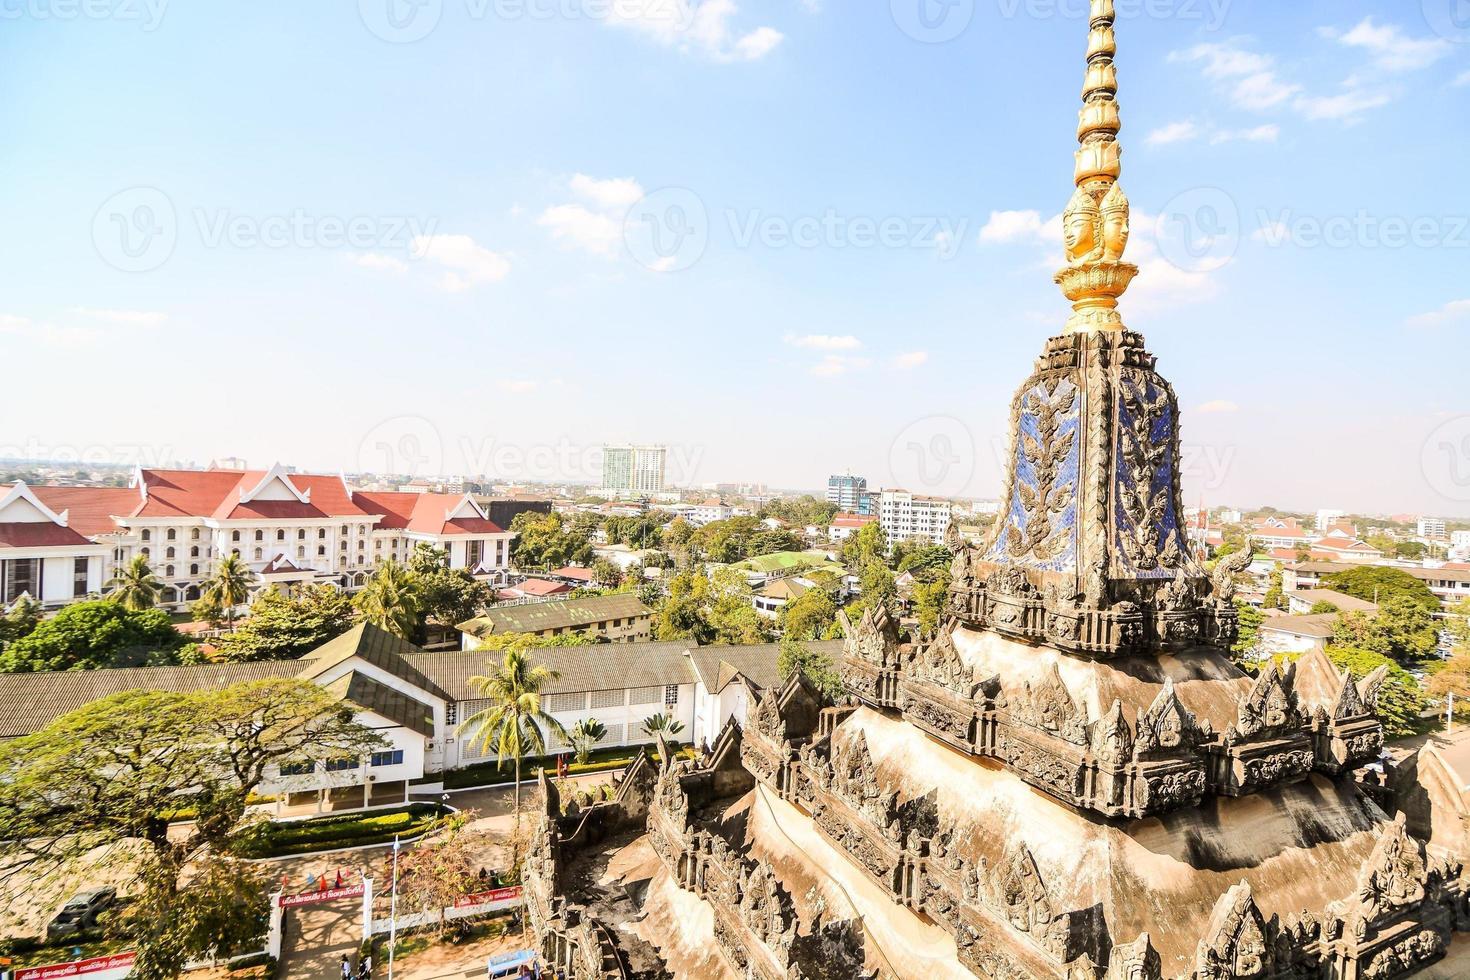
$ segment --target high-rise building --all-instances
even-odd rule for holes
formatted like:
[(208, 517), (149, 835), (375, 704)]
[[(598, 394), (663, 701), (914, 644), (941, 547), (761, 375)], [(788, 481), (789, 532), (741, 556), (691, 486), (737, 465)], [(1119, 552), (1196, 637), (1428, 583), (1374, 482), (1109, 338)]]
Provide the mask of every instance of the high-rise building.
[(866, 478), (848, 474), (829, 476), (826, 498), (828, 502), (837, 505), (841, 512), (863, 515), (872, 515), (871, 497), (868, 491)]
[(1342, 520), (1346, 515), (1344, 511), (1340, 510), (1325, 509), (1317, 511), (1316, 518), (1316, 529), (1323, 532), (1327, 531), (1335, 524)]
[(1442, 539), (1446, 537), (1446, 522), (1442, 519), (1427, 517), (1419, 517), (1417, 530), (1419, 537), (1429, 539)]
[(603, 449), (602, 489), (608, 496), (630, 496), (664, 492), (667, 446), (606, 445)]
[(943, 544), (950, 524), (952, 506), (949, 500), (915, 495), (905, 490), (882, 490), (880, 497), (878, 515), (887, 541), (891, 543), (916, 539), (925, 539), (935, 544)]

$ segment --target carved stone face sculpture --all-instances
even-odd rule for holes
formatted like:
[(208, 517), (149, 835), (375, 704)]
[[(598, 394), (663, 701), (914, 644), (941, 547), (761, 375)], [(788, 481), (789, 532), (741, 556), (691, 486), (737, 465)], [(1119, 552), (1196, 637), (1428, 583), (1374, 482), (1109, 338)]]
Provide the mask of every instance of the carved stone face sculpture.
[(1105, 261), (1116, 262), (1121, 260), (1126, 249), (1130, 234), (1130, 205), (1119, 184), (1114, 183), (1101, 202), (1101, 225)]
[(1261, 976), (1265, 970), (1266, 941), (1254, 919), (1248, 917), (1244, 923), (1235, 945), (1233, 977), (1246, 978)]

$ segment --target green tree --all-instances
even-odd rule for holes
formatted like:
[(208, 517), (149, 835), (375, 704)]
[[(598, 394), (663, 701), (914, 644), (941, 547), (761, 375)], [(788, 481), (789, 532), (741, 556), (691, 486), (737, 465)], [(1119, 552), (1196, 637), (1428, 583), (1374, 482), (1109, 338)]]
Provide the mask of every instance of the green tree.
[(615, 589), (621, 585), (623, 580), (623, 573), (621, 568), (610, 559), (600, 558), (594, 561), (591, 567), (594, 580), (606, 588)]
[(1341, 612), (1340, 608), (1336, 605), (1329, 601), (1319, 601), (1314, 603), (1309, 610), (1309, 615), (1319, 615), (1337, 613)]
[(552, 635), (534, 634), (501, 633), (482, 638), (478, 645), (478, 649), (484, 651), (503, 651), (515, 648), (526, 650), (552, 648), (573, 648), (595, 645), (607, 641), (586, 631), (577, 631)]
[(882, 605), (891, 609), (898, 598), (895, 576), (882, 562), (876, 559), (871, 559), (863, 566), (860, 578), (861, 600), (864, 606), (875, 606)]
[(0, 672), (54, 671), (140, 665), (147, 663), (174, 664), (176, 652), (184, 645), (185, 639), (173, 626), (168, 615), (159, 609), (130, 610), (120, 603), (109, 600), (93, 600), (71, 604), (38, 625), (30, 634), (7, 645), (0, 657)]
[(1265, 609), (1280, 610), (1286, 610), (1290, 605), (1284, 593), (1283, 586), (1284, 574), (1279, 565), (1273, 568), (1270, 574), (1268, 590), (1265, 595), (1263, 605)]
[(1261, 611), (1248, 604), (1237, 599), (1235, 603), (1239, 617), (1239, 636), (1232, 650), (1238, 656), (1249, 657), (1256, 652), (1260, 642), (1260, 630), (1266, 619)]
[(415, 639), (422, 639), (424, 621), (432, 621), (444, 626), (454, 626), (472, 619), (494, 600), (493, 593), (487, 585), (478, 581), (466, 569), (449, 569), (447, 552), (422, 543), (417, 546), (408, 563), (413, 579), (413, 587), (419, 601), (421, 621), (415, 631)]
[(885, 534), (880, 524), (876, 521), (863, 527), (843, 541), (842, 554), (843, 561), (851, 568), (862, 568), (874, 561), (882, 562), (886, 560), (888, 545)]
[(351, 629), (357, 619), (352, 597), (330, 585), (312, 585), (289, 597), (273, 587), (262, 590), (250, 605), (250, 615), (235, 631), (221, 638), (217, 644), (220, 659), (235, 662), (295, 659)]
[(237, 556), (230, 554), (221, 559), (214, 574), (203, 583), (202, 596), (223, 612), (228, 629), (234, 627), (236, 609), (248, 599), (250, 591), (257, 579), (256, 574)]
[(415, 846), (406, 850), (399, 859), (399, 897), (402, 908), (433, 915), (433, 933), (441, 938), (453, 930), (466, 936), (472, 923), (465, 919), (449, 919), (448, 914), (458, 900), (475, 892), (484, 853), (492, 845), (487, 832), (473, 829), (474, 811), (461, 811), (445, 819), (440, 827)]
[(1382, 605), (1392, 597), (1405, 597), (1433, 614), (1440, 610), (1440, 602), (1425, 582), (1400, 569), (1387, 566), (1363, 566), (1326, 575), (1323, 580), (1324, 587)]
[(829, 656), (813, 650), (794, 637), (785, 637), (781, 642), (778, 654), (778, 672), (784, 682), (794, 673), (801, 672), (816, 687), (835, 703), (843, 698), (844, 688), (840, 672)]
[(1343, 646), (1356, 647), (1401, 660), (1413, 660), (1429, 656), (1436, 651), (1439, 642), (1438, 629), (1432, 613), (1415, 599), (1406, 594), (1390, 594), (1380, 602), (1378, 614), (1350, 613), (1340, 618), (1334, 637), (1335, 641)]
[(405, 640), (411, 640), (420, 630), (422, 607), (415, 578), (405, 565), (389, 560), (379, 564), (373, 576), (355, 598), (355, 604), (367, 621)]
[(948, 578), (953, 556), (949, 549), (941, 545), (920, 544), (916, 547), (910, 547), (897, 563), (896, 569), (900, 573), (911, 572), (918, 580), (931, 582)]
[(678, 744), (677, 736), (683, 732), (684, 728), (683, 723), (664, 713), (657, 713), (643, 720), (641, 730), (645, 736), (656, 739), (661, 733), (671, 749), (677, 748)]
[(40, 623), (42, 618), (42, 608), (40, 603), (28, 594), (23, 594), (14, 601), (0, 620), (0, 650), (4, 645), (30, 635)]
[(543, 514), (536, 512), (523, 512), (515, 517), (511, 527), (518, 535), (513, 552), (513, 558), (516, 566), (523, 569), (540, 567), (557, 568), (575, 564), (584, 565), (594, 558), (589, 532), (567, 524), (559, 513)]
[(561, 723), (542, 708), (542, 690), (561, 675), (543, 665), (533, 665), (522, 648), (509, 648), (498, 663), (492, 662), (491, 673), (470, 678), (470, 685), (489, 705), (463, 721), (460, 729), (471, 744), (478, 744), (481, 755), (493, 748), (499, 765), (503, 766), (508, 759), (514, 762), (515, 840), (519, 840), (521, 767), (524, 757), (546, 755), (546, 732), (551, 732), (564, 742), (570, 738)]
[[(101, 699), (56, 719), (35, 733), (0, 744), (0, 855), (9, 869), (35, 876), (81, 867), (95, 848), (108, 847), (131, 862), (141, 894), (127, 918), (137, 956), (132, 975), (143, 980), (178, 977), (184, 963), (264, 929), (265, 889), (249, 865), (229, 859), (244, 829), (247, 798), (281, 762), (316, 761), (363, 753), (384, 743), (374, 732), (354, 722), (339, 700), (311, 682), (278, 678), (192, 694), (133, 690)], [(187, 809), (198, 815), (191, 823), (171, 823), (172, 815)]]
[(582, 719), (575, 724), (570, 733), (570, 741), (574, 748), (577, 763), (585, 765), (588, 761), (592, 750), (607, 736), (607, 730), (603, 723), (595, 719)]
[(1373, 651), (1332, 644), (1325, 650), (1330, 660), (1340, 668), (1349, 670), (1355, 680), (1361, 680), (1383, 665), (1389, 667), (1388, 676), (1379, 694), (1378, 713), (1388, 737), (1395, 738), (1416, 734), (1426, 704), (1418, 682), (1396, 662)]
[(950, 581), (947, 573), (943, 579), (930, 582), (921, 581), (915, 585), (912, 597), (914, 612), (920, 634), (926, 637), (931, 637), (935, 635), (947, 604)]
[(129, 610), (138, 611), (154, 607), (157, 603), (163, 586), (152, 571), (147, 556), (137, 555), (109, 581), (109, 598)]
[(777, 622), (784, 637), (800, 640), (810, 640), (823, 636), (836, 620), (838, 607), (831, 593), (823, 588), (813, 587), (781, 608)]

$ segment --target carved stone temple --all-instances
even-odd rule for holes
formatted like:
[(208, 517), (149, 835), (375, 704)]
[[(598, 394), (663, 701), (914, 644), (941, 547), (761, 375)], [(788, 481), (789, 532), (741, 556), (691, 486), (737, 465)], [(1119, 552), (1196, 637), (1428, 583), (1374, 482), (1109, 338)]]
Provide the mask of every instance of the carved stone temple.
[(1178, 400), (1139, 335), (1124, 328), (1116, 306), (1138, 270), (1125, 261), (1130, 206), (1121, 186), (1113, 0), (1093, 0), (1074, 195), (1064, 215), (1068, 263), (1055, 278), (1074, 308), (1063, 332), (1050, 340), (1012, 404), (1009, 470), (1004, 507), (991, 540), (980, 548), (957, 541), (948, 619), (932, 638), (907, 644), (886, 611), (870, 611), (848, 627), (841, 668), (848, 699), (834, 705), (798, 674), (777, 690), (752, 691), (745, 726), (732, 722), (697, 762), (635, 763), (610, 801), (565, 807), (549, 781), (526, 869), (531, 919), (544, 953), (577, 978), (948, 978), (1104, 980), (1470, 976), (1470, 955), (1454, 934), (1470, 927), (1462, 853), (1417, 840), (1380, 780), (1359, 775), (1385, 748), (1375, 706), (1382, 675), (1355, 681), (1319, 653), (1250, 678), (1227, 655), (1237, 633), (1230, 561), (1209, 578), (1186, 547), (1181, 509)]

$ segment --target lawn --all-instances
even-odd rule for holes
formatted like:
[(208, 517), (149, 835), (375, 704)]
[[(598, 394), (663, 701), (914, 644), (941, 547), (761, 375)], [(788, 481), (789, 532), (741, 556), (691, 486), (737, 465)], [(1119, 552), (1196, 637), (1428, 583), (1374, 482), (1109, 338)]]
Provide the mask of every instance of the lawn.
[(375, 812), (326, 816), (286, 822), (264, 821), (248, 827), (237, 836), (238, 853), (245, 858), (276, 857), (349, 847), (388, 843), (398, 836), (405, 839), (419, 836), (431, 829), (447, 811), (436, 804), (414, 804), (407, 807)]

